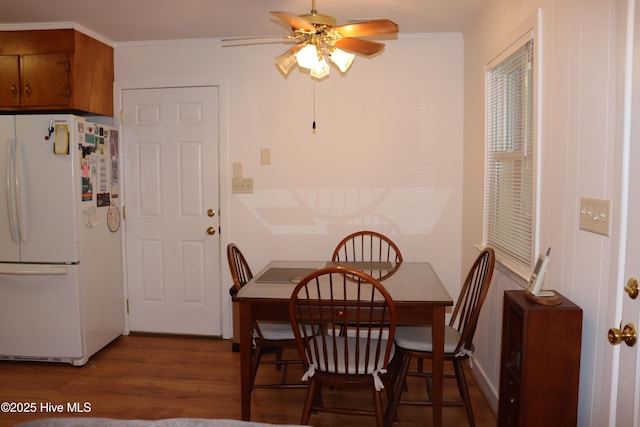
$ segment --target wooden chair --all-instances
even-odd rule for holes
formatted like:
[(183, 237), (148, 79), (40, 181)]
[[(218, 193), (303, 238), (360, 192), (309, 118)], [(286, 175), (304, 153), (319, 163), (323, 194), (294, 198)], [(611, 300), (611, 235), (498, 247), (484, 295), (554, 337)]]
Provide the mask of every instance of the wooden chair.
[(385, 264), (390, 265), (390, 268), (372, 267), (361, 269), (373, 277), (379, 280), (383, 280), (391, 275), (396, 271), (403, 259), (400, 251), (396, 244), (388, 237), (377, 232), (364, 230), (353, 233), (341, 240), (335, 249), (332, 256), (332, 261), (336, 263), (350, 263), (367, 262)]
[[(452, 361), (459, 391), (462, 401), (444, 402), (442, 405), (465, 406), (470, 426), (475, 426), (472, 408), (463, 366), (463, 362), (473, 356), (474, 345), (473, 340), (481, 308), (489, 288), (495, 263), (495, 257), (494, 250), (486, 247), (477, 258), (467, 276), (456, 304), (449, 324), (445, 330), (445, 361)], [(431, 405), (432, 401), (420, 401), (400, 400), (400, 396), (406, 385), (406, 379), (408, 375), (426, 377), (428, 395), (430, 400), (432, 395), (431, 379), (431, 373), (422, 372), (420, 363), (418, 371), (409, 373), (409, 368), (412, 358), (417, 358), (419, 362), (432, 357), (432, 332), (430, 326), (397, 326), (395, 337), (396, 350), (399, 354), (395, 362), (401, 362), (393, 368), (398, 370), (394, 387), (394, 401), (391, 406), (394, 414), (398, 404)]]
[[(254, 345), (251, 366), (251, 388), (281, 388), (306, 387), (306, 384), (287, 384), (287, 366), (292, 363), (301, 364), (301, 360), (283, 359), (283, 350), (288, 349), (296, 349), (296, 341), (289, 322), (256, 322), (253, 327)], [(227, 247), (227, 255), (230, 271), (236, 292), (254, 277), (244, 256), (238, 247), (233, 243), (229, 243)], [(275, 364), (277, 369), (282, 371), (281, 382), (277, 384), (254, 384), (260, 363), (267, 364)], [(262, 357), (267, 349), (275, 353), (275, 361), (269, 360), (263, 362)]]
[[(301, 424), (308, 424), (312, 411), (322, 411), (356, 415), (375, 415), (378, 426), (383, 426), (384, 414), (381, 395), (385, 385), (388, 398), (393, 385), (386, 372), (393, 353), (393, 342), (396, 324), (395, 306), (389, 294), (379, 281), (361, 271), (337, 266), (330, 266), (308, 275), (293, 290), (289, 306), (291, 322), (306, 372), (302, 379), (310, 381), (301, 418)], [(373, 394), (373, 410), (349, 407), (347, 402), (337, 407), (324, 405), (321, 393), (324, 385), (335, 389), (370, 388)], [(340, 334), (338, 323), (345, 323), (344, 335)], [(309, 336), (306, 331), (317, 329), (321, 332)]]

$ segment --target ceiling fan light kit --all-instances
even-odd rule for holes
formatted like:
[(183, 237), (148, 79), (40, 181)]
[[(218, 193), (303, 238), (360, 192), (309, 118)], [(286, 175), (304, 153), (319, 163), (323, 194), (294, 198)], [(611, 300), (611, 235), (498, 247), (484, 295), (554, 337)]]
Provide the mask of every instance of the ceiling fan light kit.
[[(292, 34), (282, 37), (287, 40), (294, 40), (298, 43), (276, 59), (275, 63), (278, 69), (286, 76), (297, 66), (309, 70), (312, 78), (322, 79), (329, 75), (330, 69), (327, 58), (331, 60), (342, 73), (346, 72), (352, 64), (356, 54), (367, 56), (375, 55), (384, 49), (384, 44), (368, 40), (364, 40), (356, 37), (364, 37), (398, 33), (398, 25), (387, 19), (379, 19), (354, 23), (340, 26), (336, 26), (336, 19), (328, 15), (319, 14), (316, 10), (316, 0), (312, 0), (312, 9), (309, 14), (295, 15), (284, 12), (272, 12), (270, 13), (291, 26)], [(231, 41), (239, 39), (230, 39), (225, 41)]]

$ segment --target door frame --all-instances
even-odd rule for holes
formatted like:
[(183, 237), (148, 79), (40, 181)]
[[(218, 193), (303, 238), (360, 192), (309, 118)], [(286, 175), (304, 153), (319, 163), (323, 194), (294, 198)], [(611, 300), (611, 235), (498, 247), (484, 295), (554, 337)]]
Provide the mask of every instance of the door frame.
[[(116, 93), (116, 103), (114, 107), (115, 125), (120, 133), (120, 153), (124, 153), (124, 115), (123, 104), (125, 90), (170, 89), (201, 87), (218, 87), (218, 158), (219, 230), (219, 244), (220, 264), (219, 277), (220, 283), (221, 319), (222, 339), (228, 339), (233, 335), (232, 309), (228, 288), (225, 284), (230, 282), (226, 256), (226, 246), (229, 241), (229, 216), (225, 214), (228, 210), (229, 190), (231, 181), (229, 177), (227, 114), (227, 86), (212, 82), (188, 84), (165, 84), (151, 86), (143, 85), (123, 85), (115, 81), (114, 86), (114, 93)], [(127, 262), (126, 239), (127, 228), (126, 219), (126, 198), (124, 182), (126, 178), (123, 173), (119, 184), (122, 201), (123, 220), (121, 225), (122, 231), (121, 247), (122, 255), (122, 278), (124, 301), (124, 330), (123, 335), (129, 335), (131, 331), (128, 312), (129, 286), (126, 272), (128, 267)]]
[[(620, 80), (617, 91), (619, 98), (617, 102), (621, 112), (617, 121), (617, 142), (615, 162), (618, 168), (614, 189), (618, 202), (614, 208), (618, 212), (614, 219), (614, 239), (612, 239), (612, 253), (609, 291), (611, 298), (605, 318), (608, 323), (598, 341), (609, 347), (605, 352), (604, 365), (609, 370), (609, 401), (605, 404), (608, 411), (603, 411), (601, 419), (596, 421), (611, 427), (619, 425), (618, 417), (621, 400), (637, 399), (640, 394), (640, 381), (637, 377), (640, 352), (637, 343), (634, 348), (629, 348), (623, 343), (613, 346), (608, 343), (605, 335), (608, 328), (617, 328), (629, 322), (633, 323), (637, 329), (640, 325), (639, 311), (637, 306), (640, 302), (631, 300), (624, 291), (629, 268), (627, 264), (628, 259), (629, 242), (640, 236), (628, 236), (628, 223), (632, 220), (629, 203), (631, 175), (630, 169), (637, 154), (631, 154), (631, 148), (639, 136), (640, 126), (633, 124), (634, 107), (640, 106), (639, 91), (640, 78), (637, 77), (640, 60), (640, 24), (639, 11), (635, 0), (620, 0), (618, 3), (620, 15), (618, 22), (621, 29), (619, 38), (623, 44), (617, 51), (621, 57), (618, 61), (619, 70), (617, 75)], [(620, 396), (623, 377), (628, 376), (620, 360), (629, 359), (628, 351), (635, 352), (634, 396)], [(629, 415), (638, 426), (640, 422), (637, 403), (633, 408), (634, 413)], [(635, 308), (628, 308), (635, 304)]]

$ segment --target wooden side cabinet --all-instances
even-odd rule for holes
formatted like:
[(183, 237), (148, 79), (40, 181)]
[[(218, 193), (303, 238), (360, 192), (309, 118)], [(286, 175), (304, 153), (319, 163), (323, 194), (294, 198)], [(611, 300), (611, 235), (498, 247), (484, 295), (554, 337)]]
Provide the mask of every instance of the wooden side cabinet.
[(582, 310), (563, 296), (559, 295), (561, 303), (557, 305), (542, 305), (531, 301), (525, 297), (524, 291), (505, 291), (504, 298), (498, 422), (499, 427), (513, 426), (526, 427), (568, 427), (577, 425), (577, 414), (582, 324)]
[(113, 91), (114, 71), (113, 48), (73, 29), (61, 29), (59, 30), (0, 31), (0, 111), (11, 112), (34, 111), (68, 111), (113, 116)]

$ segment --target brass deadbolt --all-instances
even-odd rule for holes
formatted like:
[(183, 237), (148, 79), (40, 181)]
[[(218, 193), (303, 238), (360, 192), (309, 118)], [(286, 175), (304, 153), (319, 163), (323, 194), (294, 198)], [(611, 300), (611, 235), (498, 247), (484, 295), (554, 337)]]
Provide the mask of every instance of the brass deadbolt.
[(639, 286), (638, 279), (634, 277), (632, 277), (628, 280), (627, 284), (624, 289), (627, 293), (631, 299), (635, 299), (638, 297), (639, 291)]
[(206, 231), (208, 235), (214, 235), (216, 232), (215, 227), (211, 226), (209, 227), (208, 227)]

